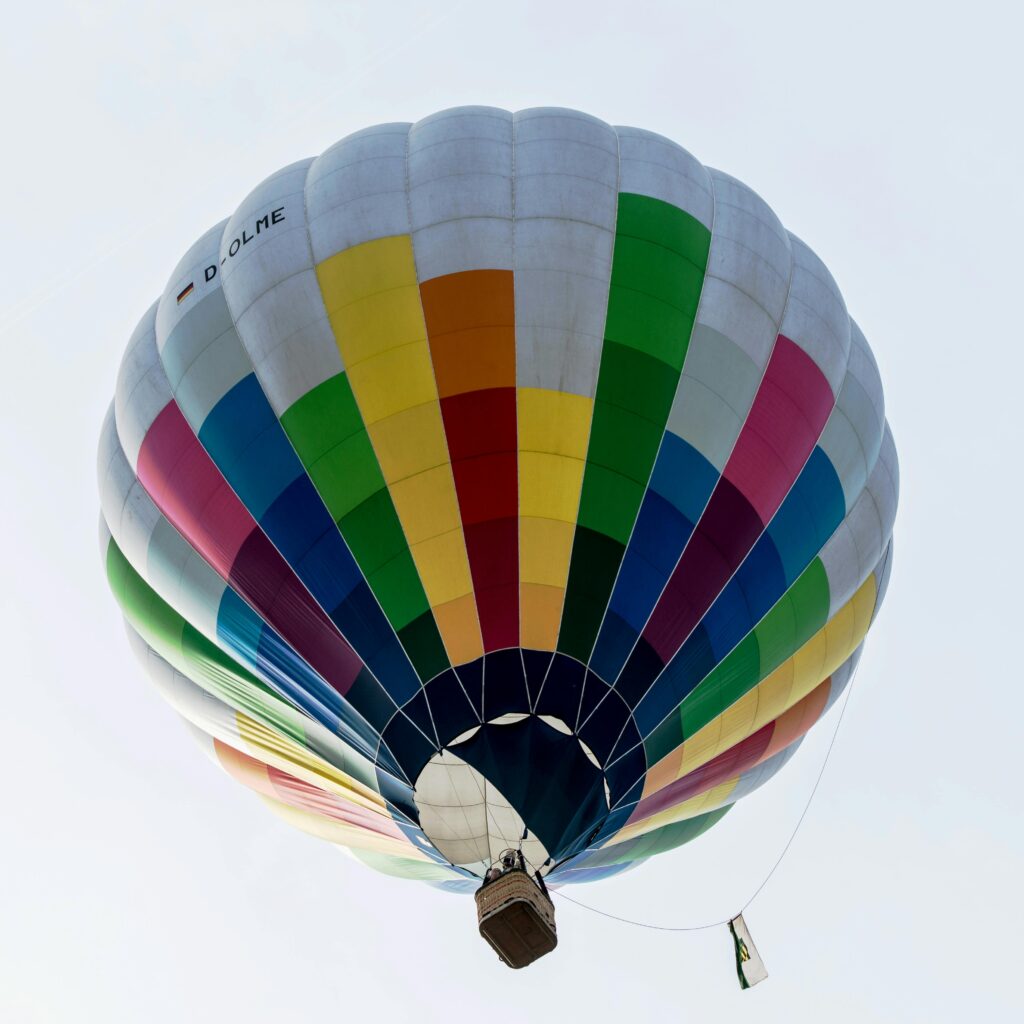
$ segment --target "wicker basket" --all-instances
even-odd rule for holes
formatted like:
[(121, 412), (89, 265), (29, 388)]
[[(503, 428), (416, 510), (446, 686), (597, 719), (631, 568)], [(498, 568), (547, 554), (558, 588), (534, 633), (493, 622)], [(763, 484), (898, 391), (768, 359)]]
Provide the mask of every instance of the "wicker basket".
[(479, 889), (476, 894), (479, 930), (504, 963), (516, 969), (526, 966), (554, 949), (557, 944), (554, 907), (550, 900), (524, 870), (511, 870)]

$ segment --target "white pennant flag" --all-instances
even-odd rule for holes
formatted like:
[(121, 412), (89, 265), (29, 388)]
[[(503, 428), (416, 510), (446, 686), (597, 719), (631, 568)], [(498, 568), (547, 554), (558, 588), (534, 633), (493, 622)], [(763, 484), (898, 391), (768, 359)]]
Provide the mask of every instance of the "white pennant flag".
[(755, 947), (741, 913), (729, 921), (729, 928), (733, 938), (735, 946), (737, 972), (741, 988), (749, 988), (768, 977), (768, 973)]

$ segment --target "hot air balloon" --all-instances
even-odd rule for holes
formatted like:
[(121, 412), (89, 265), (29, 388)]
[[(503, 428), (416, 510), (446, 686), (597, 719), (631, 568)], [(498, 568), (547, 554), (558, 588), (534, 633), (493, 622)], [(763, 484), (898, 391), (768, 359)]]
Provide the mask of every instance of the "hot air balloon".
[(483, 877), (502, 878), (501, 854), (532, 890), (605, 878), (694, 839), (779, 770), (848, 682), (889, 580), (899, 473), (876, 364), (829, 271), (752, 190), (661, 136), (568, 110), (463, 107), (407, 123), (375, 125), (271, 176), (186, 253), (129, 340), (100, 442), (101, 544), (110, 586), (124, 613), (131, 642), (158, 687), (219, 765), (294, 826), (346, 849), (374, 869), (459, 892), (480, 892)]

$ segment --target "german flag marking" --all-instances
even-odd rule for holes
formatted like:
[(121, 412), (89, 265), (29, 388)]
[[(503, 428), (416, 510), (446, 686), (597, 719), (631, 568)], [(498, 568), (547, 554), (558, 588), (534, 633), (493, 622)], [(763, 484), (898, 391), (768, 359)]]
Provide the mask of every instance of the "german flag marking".
[(190, 282), (177, 296), (177, 303), (181, 303), (187, 296), (193, 292), (194, 288), (194, 282)]

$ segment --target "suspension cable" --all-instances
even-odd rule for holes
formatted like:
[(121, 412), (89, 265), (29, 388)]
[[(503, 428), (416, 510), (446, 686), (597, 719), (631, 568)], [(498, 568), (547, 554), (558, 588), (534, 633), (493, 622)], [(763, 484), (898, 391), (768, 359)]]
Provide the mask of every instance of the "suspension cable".
[[(774, 863), (764, 878), (737, 913), (742, 914), (761, 893), (783, 861), (802, 826), (817, 792), (831, 755), (848, 706), (859, 666), (859, 662), (852, 674), (838, 719), (819, 772), (806, 802), (793, 830)], [(726, 924), (737, 915), (716, 922), (689, 926), (671, 926), (659, 925), (619, 916), (589, 905), (567, 895), (560, 890), (550, 889), (553, 894), (583, 909), (620, 923), (652, 930), (670, 932), (692, 932), (716, 928)]]

